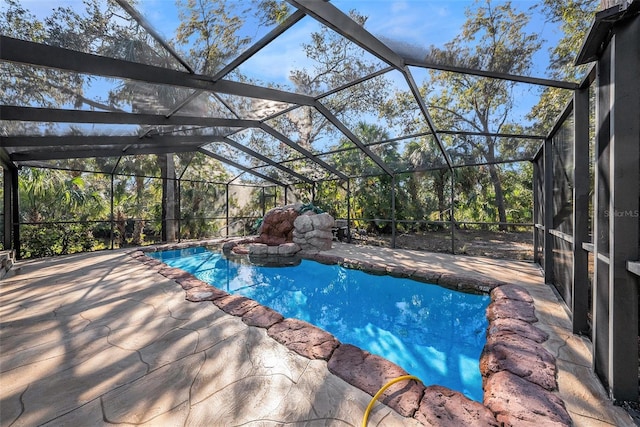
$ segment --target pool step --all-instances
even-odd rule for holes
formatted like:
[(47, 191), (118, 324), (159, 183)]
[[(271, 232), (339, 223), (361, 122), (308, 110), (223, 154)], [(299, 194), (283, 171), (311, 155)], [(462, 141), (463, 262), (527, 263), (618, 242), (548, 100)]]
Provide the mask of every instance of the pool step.
[(15, 261), (15, 250), (4, 250), (0, 252), (0, 279), (4, 278), (14, 265)]

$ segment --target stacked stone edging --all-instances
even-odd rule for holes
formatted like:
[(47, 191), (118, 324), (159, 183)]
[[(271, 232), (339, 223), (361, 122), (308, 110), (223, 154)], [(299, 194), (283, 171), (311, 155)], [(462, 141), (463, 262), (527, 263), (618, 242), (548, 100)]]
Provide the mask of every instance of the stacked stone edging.
[[(426, 425), (449, 426), (469, 425), (478, 426), (571, 426), (571, 419), (561, 399), (557, 396), (556, 359), (541, 345), (549, 335), (532, 325), (537, 321), (531, 295), (522, 287), (491, 280), (465, 277), (355, 260), (346, 260), (331, 254), (306, 252), (305, 257), (326, 264), (336, 264), (377, 274), (386, 274), (435, 284), (452, 289), (468, 292), (490, 293), (492, 302), (487, 308), (487, 341), (480, 359), (480, 370), (483, 377), (484, 400), (482, 404), (469, 399), (460, 393), (441, 386), (433, 385), (426, 387), (415, 381), (405, 381), (395, 384), (385, 391), (380, 400), (403, 416), (412, 417)], [(342, 344), (331, 334), (301, 320), (285, 318), (279, 313), (248, 298), (227, 293), (210, 285), (179, 269), (169, 267), (157, 260), (146, 256), (140, 249), (129, 254), (151, 269), (179, 283), (186, 292), (186, 299), (193, 302), (210, 301), (227, 313), (241, 318), (244, 323), (266, 329), (268, 335), (293, 351), (307, 358), (326, 360), (329, 371), (372, 396), (390, 380), (408, 373), (388, 360), (347, 344)], [(147, 251), (181, 249), (192, 246), (187, 243), (143, 249)], [(229, 242), (227, 249), (236, 244)]]
[(499, 425), (493, 414), (489, 409), (479, 402), (471, 401), (460, 393), (442, 386), (434, 385), (426, 388), (423, 399), (417, 412), (415, 418), (423, 424), (428, 425), (443, 427), (478, 426), (485, 426), (498, 427)]
[[(328, 370), (343, 379), (350, 384), (364, 391), (373, 396), (390, 380), (408, 374), (404, 369), (379, 356), (370, 353), (350, 344), (341, 344), (334, 352), (328, 363)], [(418, 407), (425, 389), (422, 384), (414, 380), (399, 382), (389, 387), (382, 395), (379, 400), (395, 410), (400, 414), (406, 417), (413, 417)]]
[(569, 426), (573, 423), (562, 401), (554, 391), (558, 391), (556, 358), (541, 345), (548, 339), (548, 335), (533, 325), (538, 321), (533, 303), (533, 299), (523, 287), (515, 285), (503, 285), (492, 290), (491, 295), (492, 302), (487, 308), (487, 316), (489, 323), (487, 330), (487, 341), (480, 358), (480, 370), (483, 377), (484, 405), (494, 413), (501, 426)]
[(327, 213), (314, 214), (313, 212), (306, 212), (297, 217), (294, 222), (293, 238), (293, 242), (299, 245), (303, 252), (314, 253), (326, 250), (331, 249), (333, 237), (332, 229), (335, 222), (333, 217)]

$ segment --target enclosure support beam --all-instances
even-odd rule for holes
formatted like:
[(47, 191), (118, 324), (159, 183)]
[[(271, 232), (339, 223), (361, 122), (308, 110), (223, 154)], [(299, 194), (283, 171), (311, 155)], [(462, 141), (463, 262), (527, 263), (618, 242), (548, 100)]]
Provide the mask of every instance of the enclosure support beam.
[(626, 269), (627, 261), (638, 261), (640, 253), (640, 122), (640, 83), (637, 78), (640, 67), (640, 14), (632, 21), (619, 25), (611, 42), (611, 84), (610, 139), (610, 170), (609, 183), (610, 187), (609, 212), (609, 323), (610, 339), (609, 348), (610, 360), (608, 376), (611, 396), (617, 400), (637, 401), (639, 396), (637, 376), (638, 368), (637, 340), (638, 334), (638, 278)]
[(309, 184), (313, 182), (311, 179), (286, 167), (279, 163), (274, 161), (268, 157), (261, 154), (235, 141), (228, 137), (223, 137), (219, 139), (234, 148), (244, 152), (249, 155), (270, 165), (277, 168), (286, 173), (293, 176), (298, 179)]
[(539, 85), (548, 87), (552, 87), (564, 89), (576, 89), (579, 85), (572, 82), (556, 80), (504, 73), (487, 70), (474, 69), (470, 68), (434, 62), (423, 59), (413, 58), (406, 56), (403, 59), (406, 65), (424, 68), (431, 70), (447, 71), (455, 73), (459, 73), (488, 78)]
[(12, 153), (11, 160), (15, 162), (46, 160), (66, 159), (73, 158), (77, 159), (99, 157), (116, 157), (130, 155), (155, 154), (173, 152), (173, 153), (184, 152), (191, 152), (195, 151), (197, 147), (191, 146), (162, 146), (160, 147), (146, 146), (139, 148), (130, 148), (102, 149), (102, 147), (96, 147), (92, 149), (85, 149), (62, 151), (54, 151), (50, 148), (45, 151), (44, 149), (37, 149)]
[(115, 220), (114, 213), (114, 175), (112, 172), (110, 175), (110, 249), (113, 250), (114, 248), (115, 225), (114, 220)]
[(14, 200), (13, 193), (14, 193), (13, 178), (18, 172), (15, 166), (8, 164), (3, 168), (4, 173), (3, 182), (4, 193), (3, 202), (4, 209), (3, 222), (3, 243), (4, 249), (9, 249), (14, 247), (12, 237), (12, 232), (13, 228), (12, 223), (14, 210), (18, 208), (13, 204)]
[(539, 176), (540, 172), (537, 157), (533, 162), (533, 187), (532, 191), (534, 204), (533, 207), (533, 220), (534, 224), (533, 231), (533, 259), (535, 264), (540, 264), (540, 255), (538, 249), (540, 244), (539, 239), (539, 234), (536, 222), (538, 219), (541, 206), (539, 204), (539, 197), (538, 188)]
[(179, 126), (184, 125), (219, 127), (256, 127), (261, 123), (256, 120), (209, 117), (187, 116), (168, 116), (160, 114), (130, 113), (121, 111), (101, 111), (79, 110), (0, 105), (0, 116), (4, 120), (14, 120), (34, 122), (60, 122), (100, 124), (133, 124), (162, 126), (167, 125)]
[(594, 252), (594, 272), (592, 288), (592, 299), (593, 303), (592, 314), (593, 369), (608, 391), (609, 387), (608, 373), (610, 360), (608, 348), (609, 344), (609, 288), (608, 284), (609, 270), (608, 256), (609, 250), (609, 216), (604, 214), (608, 209), (609, 199), (609, 143), (610, 131), (609, 127), (610, 97), (610, 45), (604, 53), (604, 57), (599, 60), (597, 66), (596, 130), (595, 154), (594, 213), (594, 230), (593, 234)]
[(636, 373), (638, 369), (637, 347), (638, 325), (638, 278), (626, 269), (628, 261), (635, 261), (639, 259), (640, 225), (640, 133), (640, 83), (637, 78), (637, 71), (640, 67), (640, 47), (637, 42), (640, 37), (640, 15), (633, 19), (615, 24), (612, 37), (598, 61), (596, 150), (597, 160), (594, 209), (595, 227), (594, 235), (595, 267), (593, 291), (594, 304), (593, 321), (594, 369), (613, 399), (633, 401), (638, 400), (638, 386)]
[(543, 153), (544, 157), (544, 247), (543, 251), (544, 257), (544, 273), (545, 283), (549, 284), (553, 284), (554, 279), (553, 268), (553, 236), (551, 232), (553, 228), (553, 190), (554, 186), (553, 179), (553, 165), (552, 138), (547, 138), (544, 143)]
[(229, 227), (230, 223), (229, 208), (229, 200), (230, 202), (229, 191), (230, 186), (227, 182), (226, 187), (225, 211), (226, 225), (226, 237), (229, 237)]
[(315, 99), (309, 96), (227, 80), (212, 81), (209, 76), (184, 72), (96, 55), (4, 36), (0, 36), (0, 60), (37, 66), (116, 78), (128, 79), (150, 83), (200, 89), (216, 93), (223, 93), (240, 96), (258, 98), (310, 106), (314, 105)]
[(391, 246), (394, 250), (396, 247), (396, 225), (397, 227), (396, 220), (396, 178), (395, 174), (391, 176), (392, 180), (391, 197), (391, 208), (392, 230), (392, 237)]
[(11, 237), (11, 233), (12, 229), (11, 224), (11, 213), (12, 209), (11, 200), (12, 202), (11, 193), (11, 174), (15, 173), (8, 168), (10, 167), (3, 167), (3, 225), (3, 245), (4, 249), (10, 249), (12, 244)]
[(186, 167), (176, 181), (176, 200), (177, 198), (176, 204), (177, 234), (177, 241), (181, 243), (181, 220), (182, 216), (181, 193), (181, 179), (186, 169)]
[(451, 177), (450, 180), (451, 187), (450, 198), (450, 205), (451, 239), (451, 251), (454, 256), (456, 252), (455, 247), (455, 208), (454, 210), (455, 202), (455, 179), (453, 170), (450, 170)]
[(347, 207), (347, 239), (348, 243), (351, 243), (351, 196), (350, 179), (348, 179), (347, 182), (347, 193), (346, 197)]
[(114, 192), (115, 187), (114, 182), (114, 175), (122, 159), (122, 156), (119, 156), (116, 162), (112, 168), (110, 174), (111, 182), (110, 205), (110, 247), (113, 251), (114, 247), (115, 229)]
[(162, 214), (162, 226), (161, 237), (164, 242), (174, 242), (176, 239), (175, 208), (176, 207), (175, 188), (174, 182), (176, 178), (173, 154), (169, 153), (162, 155), (158, 155), (162, 177), (162, 206), (161, 210)]
[(13, 242), (12, 247), (15, 251), (15, 255), (17, 259), (21, 258), (20, 224), (19, 194), (19, 175), (17, 169), (13, 169), (10, 175), (11, 187), (11, 216), (10, 215), (13, 228), (13, 234), (12, 232)]
[(573, 181), (574, 185), (573, 194), (573, 257), (571, 313), (572, 313), (573, 333), (578, 334), (587, 333), (589, 329), (588, 320), (589, 300), (588, 254), (583, 248), (583, 243), (589, 243), (589, 145), (589, 89), (582, 89), (574, 92), (574, 136)]

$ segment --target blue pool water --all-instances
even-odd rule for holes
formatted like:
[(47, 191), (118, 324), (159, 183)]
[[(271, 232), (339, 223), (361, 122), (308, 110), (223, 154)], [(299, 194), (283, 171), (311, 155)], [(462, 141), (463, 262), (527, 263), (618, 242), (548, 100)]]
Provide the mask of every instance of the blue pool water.
[(439, 384), (461, 392), (473, 400), (482, 401), (482, 384), (478, 360), (485, 342), (486, 319), (485, 310), (489, 302), (489, 296), (468, 294), (449, 290), (438, 286), (387, 276), (372, 275), (356, 270), (304, 260), (296, 267), (263, 267), (227, 259), (221, 253), (199, 247), (181, 250), (147, 253), (170, 266), (182, 269), (202, 280), (230, 293), (246, 296), (279, 312), (284, 316), (302, 319), (332, 333), (340, 342), (349, 343), (393, 361), (411, 374), (419, 377), (425, 385)]

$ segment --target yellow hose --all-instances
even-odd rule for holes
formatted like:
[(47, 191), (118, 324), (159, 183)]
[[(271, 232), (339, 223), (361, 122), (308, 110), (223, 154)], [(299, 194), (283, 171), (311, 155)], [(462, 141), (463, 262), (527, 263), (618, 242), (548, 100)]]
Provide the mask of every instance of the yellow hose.
[(362, 423), (362, 427), (367, 427), (368, 419), (370, 413), (376, 400), (384, 393), (384, 391), (392, 385), (400, 381), (407, 380), (414, 380), (422, 382), (418, 377), (411, 375), (405, 375), (393, 379), (386, 383), (373, 397), (368, 405), (364, 414)]

